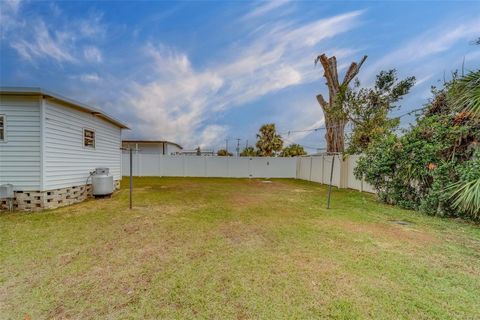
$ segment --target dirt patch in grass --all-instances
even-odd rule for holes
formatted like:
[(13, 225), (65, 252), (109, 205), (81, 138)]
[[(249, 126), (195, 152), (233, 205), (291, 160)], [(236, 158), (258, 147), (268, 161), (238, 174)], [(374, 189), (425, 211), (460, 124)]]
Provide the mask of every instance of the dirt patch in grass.
[(273, 180), (267, 179), (251, 179), (253, 180), (249, 180), (249, 185), (253, 187), (259, 191), (259, 192), (268, 190), (271, 191), (276, 191), (291, 190), (292, 187), (286, 182), (281, 180), (271, 179)]
[(78, 251), (73, 251), (75, 252), (70, 252), (62, 254), (58, 256), (58, 261), (57, 265), (58, 267), (62, 267), (67, 265), (74, 261), (74, 259), (81, 253)]
[(257, 194), (242, 193), (238, 193), (230, 196), (228, 200), (229, 200), (229, 204), (230, 202), (234, 208), (240, 208), (256, 206), (261, 204), (265, 202), (265, 197), (261, 195)]
[(297, 193), (306, 193), (313, 192), (312, 190), (300, 189), (296, 188), (296, 189), (291, 190), (292, 192)]
[(253, 225), (246, 224), (239, 221), (234, 221), (225, 223), (220, 226), (219, 229), (220, 234), (232, 244), (235, 245), (258, 246), (262, 245), (265, 241), (265, 237), (264, 233), (260, 228)]
[(410, 226), (394, 225), (383, 223), (357, 223), (350, 221), (342, 221), (337, 225), (350, 232), (362, 234), (364, 233), (376, 238), (378, 237), (399, 242), (406, 242), (418, 245), (431, 245), (436, 244), (440, 241), (433, 235), (425, 231), (418, 230)]

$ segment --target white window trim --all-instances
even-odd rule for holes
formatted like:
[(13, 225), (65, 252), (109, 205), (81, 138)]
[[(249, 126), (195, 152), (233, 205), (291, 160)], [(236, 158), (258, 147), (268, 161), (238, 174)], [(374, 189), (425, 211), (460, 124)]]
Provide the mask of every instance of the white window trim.
[[(82, 128), (82, 144), (84, 149), (96, 149), (96, 137), (97, 139), (96, 131), (94, 129), (90, 128)], [(94, 140), (94, 145), (92, 146), (86, 146), (85, 143), (85, 132), (86, 130), (91, 131), (94, 133), (94, 137), (93, 142)]]
[(7, 141), (7, 118), (6, 114), (0, 114), (0, 117), (3, 117), (3, 139), (0, 139), (0, 143), (6, 143)]

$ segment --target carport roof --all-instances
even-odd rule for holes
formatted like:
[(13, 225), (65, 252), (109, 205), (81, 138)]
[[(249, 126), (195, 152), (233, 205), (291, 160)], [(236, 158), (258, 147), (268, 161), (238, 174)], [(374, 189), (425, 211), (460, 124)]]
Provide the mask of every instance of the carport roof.
[(183, 150), (183, 147), (176, 143), (170, 141), (162, 140), (122, 140), (123, 143), (138, 143), (153, 144), (164, 143), (174, 145)]

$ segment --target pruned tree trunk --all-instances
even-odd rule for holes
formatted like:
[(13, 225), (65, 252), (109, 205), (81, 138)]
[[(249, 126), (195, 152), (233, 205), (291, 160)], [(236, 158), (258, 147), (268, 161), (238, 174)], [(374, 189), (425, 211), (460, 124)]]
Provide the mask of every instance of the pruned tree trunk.
[(326, 101), (321, 94), (317, 95), (317, 99), (324, 113), (326, 130), (327, 152), (344, 152), (344, 133), (345, 127), (348, 122), (348, 115), (345, 110), (343, 104), (344, 94), (349, 84), (355, 77), (358, 73), (367, 56), (364, 56), (358, 64), (354, 62), (349, 67), (341, 84), (339, 83), (336, 56), (328, 58), (324, 53), (315, 59), (315, 65), (319, 62), (321, 63), (324, 70), (324, 76), (326, 79), (329, 92), (329, 102)]
[(349, 120), (339, 119), (341, 120), (335, 119), (330, 119), (327, 117), (325, 117), (326, 132), (325, 136), (327, 143), (327, 152), (331, 153), (334, 152), (343, 152), (345, 148), (344, 143), (344, 135), (345, 127)]

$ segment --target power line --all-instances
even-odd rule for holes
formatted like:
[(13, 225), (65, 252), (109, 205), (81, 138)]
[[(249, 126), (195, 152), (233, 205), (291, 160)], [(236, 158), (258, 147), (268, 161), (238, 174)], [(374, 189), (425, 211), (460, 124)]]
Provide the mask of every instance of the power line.
[[(327, 128), (326, 126), (319, 127), (310, 129), (296, 130), (292, 130), (286, 131), (279, 133), (280, 135), (285, 134), (289, 135), (293, 133), (313, 132), (323, 130), (332, 129), (340, 127), (344, 125), (338, 125), (336, 126), (331, 126)], [(409, 115), (415, 112), (421, 111), (427, 108), (428, 107), (421, 107), (423, 108), (418, 108), (405, 113), (395, 117), (393, 118), (401, 118), (405, 116)], [(348, 126), (350, 124), (351, 126), (351, 122), (348, 122), (344, 127)]]
[(325, 146), (315, 146), (307, 145), (300, 143), (295, 142), (291, 140), (284, 138), (283, 139), (283, 140), (292, 144), (297, 144), (303, 147), (310, 149), (325, 149)]
[[(295, 143), (309, 149), (324, 149), (326, 146), (315, 146), (303, 144), (294, 141), (287, 138), (290, 134), (297, 133), (314, 132), (341, 127), (352, 130), (353, 122), (349, 122), (345, 125), (340, 125), (327, 127), (325, 126), (310, 129), (294, 130), (290, 130), (277, 133), (283, 137), (281, 138), (285, 141), (289, 143)], [(414, 109), (394, 117), (399, 119), (409, 115), (416, 112), (421, 111), (427, 108), (426, 105), (425, 107)], [(226, 144), (226, 148), (228, 151), (228, 139), (229, 138), (225, 139)], [(239, 148), (239, 143), (238, 139), (241, 139), (236, 137), (237, 143), (237, 148)], [(248, 139), (245, 139), (246, 141), (245, 147), (248, 147)], [(404, 129), (403, 127), (398, 129)], [(344, 132), (347, 133), (349, 132)]]
[(293, 133), (297, 133), (310, 132), (322, 130), (331, 129), (335, 128), (344, 127), (344, 128), (352, 124), (348, 123), (344, 125), (341, 125), (331, 126), (327, 128), (326, 126), (318, 127), (318, 128), (299, 130), (292, 130), (281, 132), (278, 133), (281, 135), (285, 134), (289, 135)]
[(427, 108), (426, 105), (425, 107), (414, 109), (408, 112), (402, 114), (394, 118), (401, 118), (405, 116), (409, 115), (416, 112), (421, 111)]

